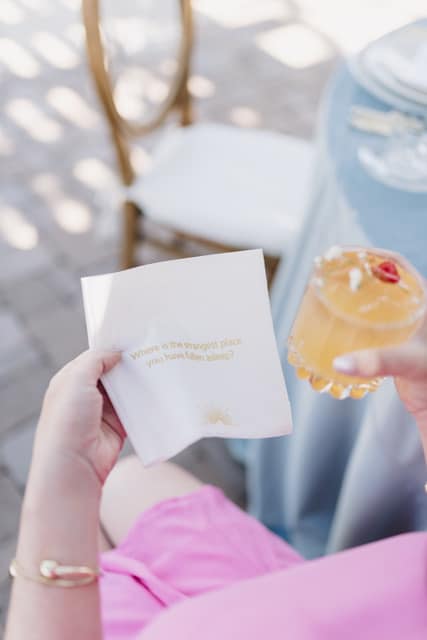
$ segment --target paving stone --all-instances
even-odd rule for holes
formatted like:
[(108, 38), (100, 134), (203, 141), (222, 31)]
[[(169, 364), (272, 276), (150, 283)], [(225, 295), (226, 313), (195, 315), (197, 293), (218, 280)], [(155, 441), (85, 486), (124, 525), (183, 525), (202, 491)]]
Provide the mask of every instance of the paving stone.
[(9, 582), (8, 573), (9, 566), (12, 559), (15, 555), (17, 539), (15, 534), (14, 536), (2, 541), (0, 545), (0, 613), (2, 609), (2, 605), (1, 598), (2, 593), (1, 589)]
[(0, 405), (1, 409), (0, 430), (0, 434), (5, 432), (14, 427), (39, 414), (43, 397), (49, 381), (55, 369), (51, 367), (37, 363), (35, 365), (29, 366), (23, 371), (22, 376), (9, 380), (7, 383), (0, 387)]
[(1, 338), (0, 347), (0, 358), (9, 356), (7, 355), (17, 348), (27, 346), (28, 341), (28, 337), (25, 331), (25, 329), (14, 314), (7, 310), (0, 310), (0, 334)]
[(118, 253), (112, 253), (112, 254), (102, 259), (91, 262), (86, 265), (80, 266), (77, 270), (80, 277), (90, 276), (97, 275), (114, 272), (120, 270), (120, 261)]
[(43, 306), (50, 302), (52, 295), (51, 289), (45, 285), (43, 278), (43, 272), (33, 277), (29, 277), (19, 280), (14, 287), (9, 288), (6, 292), (7, 301), (14, 307), (12, 308), (22, 314), (30, 313), (36, 312), (38, 308)]
[(7, 307), (0, 310), (0, 334), (1, 338), (0, 347), (0, 387), (19, 373), (23, 372), (24, 368), (36, 363), (40, 359), (40, 355), (35, 346), (31, 341), (25, 327), (15, 314), (11, 312)]
[(102, 238), (93, 232), (78, 234), (71, 234), (57, 228), (52, 228), (47, 237), (47, 241), (51, 247), (60, 253), (67, 268), (80, 268), (86, 265), (102, 259), (107, 258), (116, 251), (117, 243), (117, 239)]
[(59, 267), (46, 275), (47, 285), (52, 287), (57, 292), (58, 296), (62, 301), (66, 302), (75, 297), (81, 295), (81, 291), (80, 280), (74, 271), (70, 271)]
[(4, 582), (0, 584), (0, 637), (4, 637), (3, 635), (6, 624), (7, 614), (9, 603), (11, 587), (11, 583), (8, 577)]
[(0, 528), (0, 543), (9, 539), (15, 536), (17, 531), (19, 520), (22, 499), (21, 496), (9, 477), (6, 474), (4, 469), (0, 468), (0, 507), (1, 511)]
[(43, 357), (39, 349), (31, 343), (27, 334), (27, 344), (10, 351), (5, 355), (0, 356), (0, 388), (8, 384), (8, 382), (23, 376), (29, 368), (34, 368), (38, 365), (44, 367), (44, 362)]
[(36, 418), (14, 429), (3, 437), (0, 443), (0, 463), (7, 471), (9, 476), (13, 481), (16, 486), (23, 490), (26, 484), (28, 474), (30, 466), (34, 437), (37, 424)]
[(78, 279), (75, 274), (60, 267), (54, 269), (39, 273), (35, 276), (26, 278), (19, 281), (4, 294), (10, 306), (22, 316), (30, 316), (44, 311), (48, 308), (55, 305), (58, 301), (65, 302), (80, 294), (80, 285)]
[(28, 329), (31, 336), (36, 340), (47, 356), (54, 367), (58, 369), (71, 359), (87, 348), (87, 337), (81, 299), (69, 305), (57, 305), (48, 309), (31, 320)]
[(47, 250), (46, 247), (40, 244), (34, 248), (26, 251), (14, 248), (0, 240), (0, 287), (8, 287), (13, 286), (13, 282), (24, 277), (32, 275), (38, 271), (44, 271), (49, 268), (54, 269), (55, 265), (54, 259), (51, 251)]

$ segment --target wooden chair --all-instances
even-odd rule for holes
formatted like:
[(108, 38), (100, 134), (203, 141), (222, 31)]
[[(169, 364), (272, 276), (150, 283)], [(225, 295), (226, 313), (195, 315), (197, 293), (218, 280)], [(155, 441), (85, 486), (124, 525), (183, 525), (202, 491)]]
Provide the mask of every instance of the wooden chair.
[[(167, 96), (160, 110), (151, 121), (136, 124), (121, 115), (115, 102), (113, 82), (108, 69), (108, 57), (101, 33), (100, 0), (83, 0), (82, 4), (89, 65), (110, 129), (121, 179), (125, 188), (121, 266), (125, 269), (134, 265), (137, 241), (156, 243), (176, 257), (195, 253), (224, 251), (258, 247), (264, 248), (268, 277), (271, 278), (282, 254), (293, 245), (301, 227), (312, 157), (311, 144), (298, 139), (272, 132), (251, 130), (211, 123), (193, 124), (191, 98), (188, 87), (193, 39), (191, 0), (179, 0), (181, 34), (177, 68)], [(179, 111), (181, 126), (166, 134), (154, 150), (152, 167), (142, 176), (137, 176), (131, 162), (130, 147), (132, 141), (155, 130), (164, 123), (172, 111)], [(167, 240), (160, 239), (152, 229), (168, 230)]]

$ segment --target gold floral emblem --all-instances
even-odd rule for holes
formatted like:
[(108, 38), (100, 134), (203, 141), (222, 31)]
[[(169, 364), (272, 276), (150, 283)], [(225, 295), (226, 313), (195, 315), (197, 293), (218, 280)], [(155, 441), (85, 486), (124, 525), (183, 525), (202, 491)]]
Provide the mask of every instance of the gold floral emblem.
[(233, 425), (232, 424), (232, 420), (230, 415), (228, 411), (217, 408), (211, 408), (207, 410), (205, 415), (205, 419), (208, 424), (221, 424), (229, 426)]

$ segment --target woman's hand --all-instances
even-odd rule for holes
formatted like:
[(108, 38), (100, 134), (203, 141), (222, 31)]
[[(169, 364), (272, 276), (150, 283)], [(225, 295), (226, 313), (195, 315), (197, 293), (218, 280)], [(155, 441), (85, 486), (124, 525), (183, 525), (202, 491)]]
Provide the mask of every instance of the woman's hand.
[(393, 376), (400, 396), (408, 411), (417, 418), (422, 415), (427, 417), (427, 313), (422, 325), (418, 332), (407, 342), (399, 346), (374, 350), (359, 351), (336, 358), (333, 365), (339, 372), (360, 377), (370, 378), (380, 376)]
[(338, 372), (361, 377), (393, 376), (400, 397), (407, 409), (414, 417), (418, 425), (427, 461), (427, 312), (422, 325), (416, 334), (406, 343), (395, 347), (373, 350), (360, 351), (345, 355), (335, 359), (334, 366)]
[[(120, 359), (120, 353), (87, 351), (68, 364), (54, 376), (46, 393), (36, 435), (31, 468), (21, 515), (21, 523), (16, 555), (18, 563), (28, 575), (39, 576), (41, 560), (52, 559), (67, 564), (94, 567), (98, 566), (99, 548), (99, 508), (102, 485), (117, 459), (125, 438), (124, 430), (99, 382), (101, 375), (112, 369)], [(81, 588), (74, 589), (48, 588), (38, 582), (17, 577), (14, 583), (6, 638), (10, 640), (30, 638), (73, 640), (102, 640), (99, 588), (96, 582)]]
[(77, 473), (82, 464), (90, 469), (98, 482), (102, 485), (117, 459), (125, 439), (125, 432), (99, 380), (101, 375), (112, 369), (120, 360), (121, 354), (116, 352), (86, 351), (69, 363), (54, 376), (50, 383), (45, 396), (36, 437), (32, 464), (43, 473), (53, 466), (59, 473), (62, 466), (75, 468)]

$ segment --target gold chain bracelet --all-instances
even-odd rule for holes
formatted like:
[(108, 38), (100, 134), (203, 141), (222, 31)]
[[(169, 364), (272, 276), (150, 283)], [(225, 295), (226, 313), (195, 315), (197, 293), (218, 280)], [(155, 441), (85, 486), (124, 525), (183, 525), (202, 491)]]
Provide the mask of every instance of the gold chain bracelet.
[(83, 586), (88, 585), (98, 580), (101, 574), (100, 569), (95, 569), (85, 566), (74, 566), (62, 565), (53, 560), (44, 560), (40, 563), (38, 575), (30, 575), (20, 566), (16, 559), (13, 559), (9, 568), (9, 573), (12, 578), (19, 577), (34, 582), (50, 586), (56, 586), (68, 588)]

